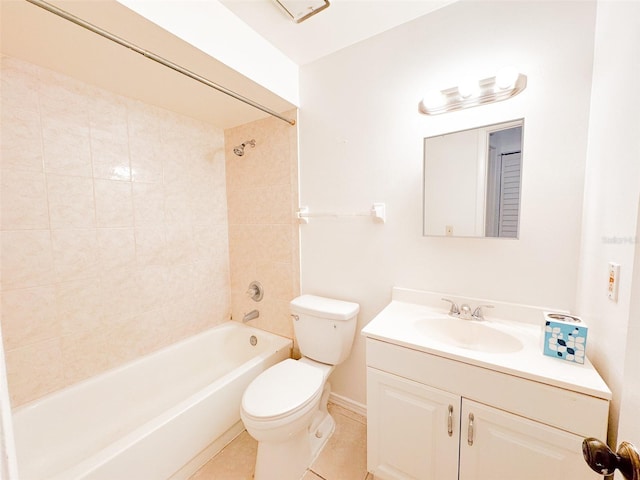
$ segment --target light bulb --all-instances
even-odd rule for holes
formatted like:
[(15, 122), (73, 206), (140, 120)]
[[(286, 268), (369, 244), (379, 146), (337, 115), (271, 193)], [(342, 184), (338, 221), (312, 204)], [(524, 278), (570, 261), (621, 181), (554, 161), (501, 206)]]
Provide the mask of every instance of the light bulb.
[(496, 84), (498, 88), (502, 90), (513, 87), (519, 76), (519, 72), (513, 67), (505, 67), (500, 69), (497, 73), (496, 78)]
[(479, 84), (476, 80), (465, 80), (458, 86), (458, 91), (461, 97), (465, 99), (479, 94), (480, 89)]
[(427, 92), (423, 98), (422, 103), (425, 108), (430, 109), (434, 109), (442, 106), (446, 104), (446, 99), (444, 95), (439, 91), (435, 90)]

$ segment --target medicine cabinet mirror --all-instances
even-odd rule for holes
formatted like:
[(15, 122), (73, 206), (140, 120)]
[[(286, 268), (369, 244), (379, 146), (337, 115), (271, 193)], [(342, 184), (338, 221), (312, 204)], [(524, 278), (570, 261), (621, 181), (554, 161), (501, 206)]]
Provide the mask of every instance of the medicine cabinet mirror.
[(423, 215), (425, 236), (483, 237), (518, 238), (520, 218), (520, 204), (522, 177), (523, 135), (524, 119), (511, 121), (432, 137), (424, 138), (424, 194)]

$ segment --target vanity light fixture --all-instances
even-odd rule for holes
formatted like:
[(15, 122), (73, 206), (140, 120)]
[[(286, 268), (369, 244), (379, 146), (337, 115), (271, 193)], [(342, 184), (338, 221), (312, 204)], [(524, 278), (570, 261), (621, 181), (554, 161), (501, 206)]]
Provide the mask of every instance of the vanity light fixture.
[(274, 0), (286, 13), (293, 20), (297, 23), (300, 23), (330, 6), (329, 0)]
[(419, 110), (422, 114), (433, 115), (505, 100), (518, 94), (525, 89), (527, 82), (527, 77), (512, 67), (506, 67), (498, 71), (497, 76), (475, 81), (465, 81), (458, 86), (439, 91), (428, 92), (419, 104)]

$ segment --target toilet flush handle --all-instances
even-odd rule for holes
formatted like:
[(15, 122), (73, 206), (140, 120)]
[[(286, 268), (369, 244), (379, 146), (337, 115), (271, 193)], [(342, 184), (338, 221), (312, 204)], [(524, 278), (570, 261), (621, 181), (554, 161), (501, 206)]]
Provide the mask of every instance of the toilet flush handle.
[(299, 316), (295, 314), (291, 314), (291, 317), (296, 321), (300, 320), (299, 319)]

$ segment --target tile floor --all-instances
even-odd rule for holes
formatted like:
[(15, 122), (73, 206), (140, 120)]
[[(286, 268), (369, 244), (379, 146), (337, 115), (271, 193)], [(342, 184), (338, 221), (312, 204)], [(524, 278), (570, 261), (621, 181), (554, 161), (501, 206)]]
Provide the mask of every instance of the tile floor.
[[(373, 476), (366, 472), (366, 422), (364, 417), (336, 405), (329, 403), (329, 410), (336, 422), (336, 429), (320, 454), (302, 480), (373, 480)], [(257, 448), (257, 442), (245, 431), (237, 437), (233, 441), (192, 476), (189, 480), (251, 480), (253, 476), (253, 471)]]

